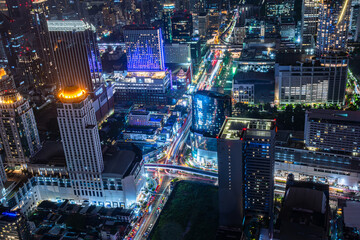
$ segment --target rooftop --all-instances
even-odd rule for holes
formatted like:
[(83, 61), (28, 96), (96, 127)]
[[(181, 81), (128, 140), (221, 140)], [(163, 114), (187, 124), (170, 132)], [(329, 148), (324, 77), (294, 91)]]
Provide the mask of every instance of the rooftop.
[(275, 126), (275, 120), (265, 119), (238, 118), (234, 117), (228, 117), (225, 121), (219, 134), (219, 138), (224, 139), (237, 140), (242, 139), (243, 134), (255, 136), (270, 137), (271, 135), (270, 130), (273, 130)]
[(128, 150), (121, 150), (117, 148), (113, 148), (109, 150), (104, 154), (104, 167), (103, 174), (104, 176), (109, 175), (111, 176), (116, 175), (121, 175), (118, 177), (124, 177), (128, 175), (132, 170), (133, 166), (138, 162), (137, 160), (136, 154), (134, 151)]
[(5, 105), (13, 104), (17, 102), (19, 102), (24, 99), (23, 98), (17, 90), (5, 90), (0, 92), (0, 104)]
[(66, 165), (65, 154), (63, 148), (62, 142), (60, 141), (46, 141), (43, 145), (41, 150), (33, 157), (31, 159), (31, 163), (34, 164), (42, 164), (60, 166), (64, 166)]
[(47, 21), (48, 29), (50, 32), (57, 31), (65, 31), (78, 32), (88, 30), (96, 31), (95, 27), (93, 25), (86, 22), (82, 20), (49, 20)]
[(84, 100), (88, 95), (85, 90), (80, 88), (76, 86), (68, 86), (70, 87), (66, 87), (60, 91), (59, 95), (58, 95), (61, 102), (66, 103), (78, 103)]
[(308, 114), (308, 118), (320, 119), (329, 120), (337, 120), (353, 122), (359, 122), (360, 124), (360, 112), (358, 111), (347, 111), (337, 110), (317, 109), (312, 109), (305, 112)]
[(166, 71), (146, 71), (144, 72), (137, 71), (133, 72), (128, 72), (126, 77), (125, 79), (126, 81), (126, 78), (137, 77), (144, 77), (154, 79), (161, 79), (165, 78), (165, 77), (167, 73)]

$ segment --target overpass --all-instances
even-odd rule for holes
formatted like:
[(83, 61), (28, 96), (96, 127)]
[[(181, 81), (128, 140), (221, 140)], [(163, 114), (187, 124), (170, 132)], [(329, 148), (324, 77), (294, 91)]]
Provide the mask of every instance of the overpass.
[(243, 47), (242, 45), (233, 45), (217, 44), (210, 44), (210, 49), (213, 50), (227, 50), (231, 51), (235, 50), (239, 50), (241, 51)]
[(148, 169), (153, 169), (172, 170), (179, 171), (196, 175), (212, 178), (218, 178), (218, 174), (214, 172), (207, 171), (199, 169), (181, 166), (177, 165), (165, 164), (149, 163), (145, 163), (144, 166)]

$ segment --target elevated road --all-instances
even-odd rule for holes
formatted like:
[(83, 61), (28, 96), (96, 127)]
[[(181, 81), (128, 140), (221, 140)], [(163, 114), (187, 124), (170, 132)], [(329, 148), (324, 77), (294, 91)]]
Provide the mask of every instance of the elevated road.
[(153, 169), (172, 170), (179, 171), (196, 175), (203, 176), (211, 178), (218, 178), (218, 174), (214, 172), (207, 171), (199, 169), (192, 168), (183, 166), (167, 164), (148, 163), (147, 163), (143, 165), (145, 166), (145, 168), (149, 169)]

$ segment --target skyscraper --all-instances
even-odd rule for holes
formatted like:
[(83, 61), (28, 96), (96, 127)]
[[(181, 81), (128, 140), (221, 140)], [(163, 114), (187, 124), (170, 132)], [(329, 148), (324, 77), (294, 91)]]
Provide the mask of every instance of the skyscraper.
[(193, 23), (192, 14), (186, 11), (182, 11), (184, 12), (176, 12), (172, 18), (172, 32), (173, 36), (172, 37), (172, 41), (176, 43), (187, 42), (191, 40), (193, 32)]
[(0, 93), (0, 133), (2, 144), (6, 154), (6, 160), (9, 166), (26, 165), (30, 157), (34, 155), (41, 147), (41, 146), (36, 123), (32, 108), (30, 106), (29, 102), (22, 97), (16, 90), (5, 90)]
[(204, 167), (209, 167), (213, 169), (217, 169), (217, 142), (216, 138), (226, 117), (231, 117), (232, 112), (231, 101), (231, 97), (217, 92), (209, 91), (199, 91), (193, 96), (192, 107), (192, 114), (191, 141), (193, 161), (197, 164)]
[(350, 16), (351, 0), (325, 0), (320, 4), (319, 15), (318, 31), (317, 38), (317, 53), (321, 54), (329, 52), (333, 50), (345, 50), (347, 45), (348, 33), (350, 20)]
[(162, 17), (164, 26), (163, 30), (164, 29), (163, 33), (164, 35), (164, 41), (167, 43), (172, 43), (172, 17), (174, 14), (175, 9), (175, 5), (173, 3), (163, 4), (163, 15)]
[(227, 118), (224, 123), (218, 137), (218, 163), (219, 185), (219, 194), (220, 226), (231, 227), (241, 227), (246, 213), (258, 214), (267, 216), (271, 218), (273, 210), (273, 185), (275, 134), (275, 120), (238, 118)]
[(104, 168), (103, 160), (97, 123), (94, 109), (92, 105), (92, 101), (85, 90), (75, 86), (66, 87), (59, 93), (59, 98), (61, 102), (57, 110), (58, 114), (58, 122), (68, 170), (75, 196), (82, 198), (103, 198), (103, 186), (101, 174)]
[(37, 51), (40, 58), (42, 67), (41, 72), (43, 73), (42, 80), (43, 83), (48, 83), (55, 84), (55, 74), (54, 61), (52, 57), (51, 46), (47, 24), (47, 18), (49, 13), (47, 5), (47, 0), (36, 0), (31, 3), (33, 7), (31, 12), (32, 20), (32, 27), (35, 34), (36, 41), (35, 42)]
[(318, 30), (317, 25), (318, 27), (318, 19), (319, 15), (320, 1), (318, 0), (305, 0), (303, 1), (302, 12), (302, 26), (301, 30), (302, 36), (301, 42), (303, 47), (307, 49), (308, 48), (315, 48), (316, 42), (316, 37)]
[(128, 71), (165, 71), (164, 60), (162, 33), (161, 28), (157, 29), (133, 26), (126, 26), (124, 30), (124, 38), (126, 46), (127, 52), (127, 67)]
[(170, 83), (170, 75), (165, 68), (164, 61), (164, 53), (162, 35), (161, 29), (133, 26), (133, 25), (124, 27), (124, 36), (126, 47), (127, 63), (128, 73), (126, 77), (115, 83), (115, 98), (121, 101), (130, 101), (134, 103), (151, 104), (158, 104), (162, 105), (167, 104), (167, 94)]
[(101, 74), (102, 68), (100, 56), (97, 44), (96, 30), (94, 26), (82, 20), (67, 20), (63, 21), (57, 20), (51, 20), (47, 21), (52, 51), (54, 56), (58, 82), (57, 84), (60, 88), (75, 85), (89, 92), (93, 92), (96, 87), (102, 82)]

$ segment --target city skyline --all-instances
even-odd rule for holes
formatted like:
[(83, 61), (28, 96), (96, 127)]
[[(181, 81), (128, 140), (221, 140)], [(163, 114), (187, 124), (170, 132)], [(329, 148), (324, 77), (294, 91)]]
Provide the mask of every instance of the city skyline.
[(113, 239), (140, 240), (187, 239), (202, 240), (221, 239), (258, 240), (262, 239), (285, 240), (294, 239), (351, 240), (360, 239), (360, 79), (359, 52), (360, 2), (353, 0), (267, 0), (263, 1), (207, 0), (90, 1), (70, 0), (0, 0), (0, 239)]

